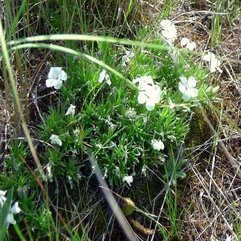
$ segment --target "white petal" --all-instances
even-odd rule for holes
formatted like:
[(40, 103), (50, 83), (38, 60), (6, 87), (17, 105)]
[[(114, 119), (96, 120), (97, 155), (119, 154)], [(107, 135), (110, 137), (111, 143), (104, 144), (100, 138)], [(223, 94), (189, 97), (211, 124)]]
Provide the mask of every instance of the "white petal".
[(1, 208), (5, 202), (6, 200), (6, 196), (5, 198), (6, 191), (4, 191), (0, 190), (0, 210)]
[(3, 196), (5, 196), (6, 192), (7, 191), (4, 191), (0, 190), (0, 197)]
[(60, 136), (56, 135), (52, 134), (50, 138), (51, 142), (51, 144), (55, 144), (61, 146), (62, 146), (62, 142), (59, 137)]
[(111, 85), (111, 81), (110, 78), (108, 74), (106, 74), (106, 83), (109, 85)]
[[(225, 241), (232, 241), (232, 236), (227, 236)], [(233, 240), (235, 240), (234, 238)]]
[(160, 151), (160, 150), (164, 150), (165, 147), (163, 142), (160, 140), (159, 141), (155, 139), (154, 138), (151, 142), (154, 149)]
[(15, 226), (16, 222), (14, 218), (13, 213), (10, 212), (7, 216), (6, 221), (7, 225), (12, 224), (14, 224)]
[(54, 85), (55, 90), (56, 89), (60, 89), (62, 87), (63, 81), (59, 79), (57, 80), (56, 81)]
[(185, 46), (190, 43), (190, 40), (187, 38), (182, 38), (181, 41), (181, 45), (182, 47)]
[(149, 101), (150, 101), (156, 104), (159, 103), (160, 99), (161, 92), (160, 91), (160, 87), (156, 85), (154, 87), (153, 86), (149, 92), (148, 91)]
[(49, 73), (48, 74), (48, 78), (51, 79), (57, 79), (59, 76), (62, 69), (62, 67), (51, 67)]
[(192, 76), (188, 78), (188, 88), (193, 87), (197, 86), (196, 85), (196, 81), (197, 82), (195, 78)]
[(178, 85), (179, 90), (181, 93), (185, 93), (186, 92), (186, 88), (180, 81), (179, 83), (179, 87)]
[(11, 209), (11, 212), (14, 214), (16, 214), (20, 212), (21, 210), (19, 207), (19, 206), (18, 202), (15, 202), (15, 203)]
[(66, 81), (67, 79), (67, 75), (65, 71), (63, 70), (61, 70), (59, 76), (58, 75), (59, 79), (61, 79), (62, 81)]
[(153, 85), (154, 83), (153, 78), (150, 76), (142, 76), (138, 79), (140, 79), (140, 85), (143, 85), (141, 84), (146, 85)]
[(177, 38), (177, 34), (176, 29), (172, 28), (174, 29), (170, 28), (172, 29), (166, 30), (161, 31), (161, 32), (164, 38), (165, 37), (167, 39), (171, 39), (172, 41), (175, 40), (176, 36)]
[(214, 73), (216, 71), (217, 67), (216, 63), (213, 61), (211, 61), (209, 66), (211, 74), (212, 73)]
[(149, 100), (147, 100), (146, 103), (146, 107), (148, 111), (152, 111), (155, 107), (155, 103)]
[(0, 210), (1, 208), (4, 204), (6, 200), (6, 197), (4, 196), (0, 196)]
[(160, 23), (160, 25), (162, 29), (161, 33), (163, 37), (167, 39), (168, 42), (173, 43), (177, 37), (177, 31), (175, 26), (173, 22), (169, 20), (162, 20)]
[(147, 95), (142, 92), (139, 92), (138, 97), (138, 103), (140, 104), (144, 104), (148, 99), (148, 97), (146, 96)]
[(170, 27), (172, 23), (172, 21), (168, 20), (162, 20), (160, 23), (161, 27), (164, 29), (166, 29)]
[(133, 176), (126, 176), (124, 177), (123, 178), (123, 182), (126, 182), (130, 187), (131, 185), (131, 184), (133, 181)]
[(47, 79), (46, 82), (46, 87), (49, 87), (47, 88), (52, 87), (59, 81), (57, 79)]
[(213, 72), (217, 70), (218, 70), (218, 69), (220, 65), (220, 61), (217, 59), (212, 59), (210, 63), (210, 68), (212, 71), (210, 72)]
[(132, 83), (135, 84), (140, 82), (140, 77), (133, 79)]
[(221, 68), (218, 67), (216, 68), (218, 72), (222, 73), (223, 72)]
[(198, 96), (198, 90), (196, 88), (192, 88), (188, 90), (188, 93), (191, 98), (194, 98)]
[(188, 92), (184, 92), (182, 96), (182, 99), (185, 101), (189, 101), (190, 100), (190, 96), (186, 93)]
[(191, 42), (187, 44), (187, 48), (191, 51), (193, 51), (196, 47), (196, 43), (195, 42)]
[(74, 117), (75, 113), (75, 108), (77, 107), (71, 104), (68, 109), (65, 115), (73, 115)]
[(52, 167), (50, 163), (48, 163), (46, 167), (47, 176), (50, 181), (52, 181), (53, 177), (52, 170), (51, 171)]
[(204, 61), (208, 61), (209, 63), (210, 59), (210, 52), (209, 52), (202, 57), (202, 58)]
[(210, 52), (208, 52), (208, 53), (204, 55), (202, 59), (205, 61), (210, 62), (215, 59), (216, 59), (216, 57), (214, 53)]
[(106, 73), (106, 70), (104, 70), (100, 73), (99, 77), (98, 82), (101, 83), (104, 81)]
[(188, 86), (188, 81), (186, 77), (182, 76), (178, 78), (180, 79), (182, 84), (186, 87)]
[(129, 53), (126, 55), (130, 58), (133, 58), (135, 56), (134, 52), (130, 51), (125, 51)]

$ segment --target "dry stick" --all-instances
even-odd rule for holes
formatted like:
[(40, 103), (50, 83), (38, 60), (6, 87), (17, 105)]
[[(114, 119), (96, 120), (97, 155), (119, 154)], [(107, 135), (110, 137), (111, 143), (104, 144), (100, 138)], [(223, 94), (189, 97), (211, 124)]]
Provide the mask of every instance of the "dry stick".
[(138, 241), (134, 232), (123, 213), (117, 203), (112, 193), (106, 190), (108, 190), (109, 189), (107, 184), (105, 180), (104, 180), (99, 167), (96, 160), (93, 155), (91, 151), (89, 149), (89, 159), (91, 162), (91, 164), (94, 168), (95, 173), (97, 178), (100, 185), (100, 186), (104, 187), (102, 190), (111, 209), (112, 209), (113, 213), (115, 216), (120, 225), (129, 241)]
[[(236, 162), (236, 160), (229, 152), (223, 142), (223, 141), (220, 140), (219, 143), (225, 154), (227, 158), (235, 170), (239, 170), (237, 173), (237, 175), (240, 179), (241, 177), (241, 170), (240, 172), (239, 166)], [(202, 110), (202, 115), (204, 119), (205, 123), (206, 122), (210, 129), (213, 133), (214, 134), (216, 134), (216, 132), (213, 125), (212, 124), (205, 113), (203, 109)]]
[(218, 134), (219, 133), (215, 132), (214, 145), (214, 151), (212, 159), (211, 171), (210, 178), (209, 188), (209, 192), (211, 192), (212, 184), (214, 170), (216, 158), (217, 148), (218, 144), (218, 140), (217, 136)]

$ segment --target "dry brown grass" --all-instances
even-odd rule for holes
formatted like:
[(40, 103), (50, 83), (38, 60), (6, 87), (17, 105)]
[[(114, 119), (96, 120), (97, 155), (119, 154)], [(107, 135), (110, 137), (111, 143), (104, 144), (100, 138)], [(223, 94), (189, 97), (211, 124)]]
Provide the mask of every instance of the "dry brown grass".
[[(204, 119), (207, 125), (208, 131), (212, 134), (212, 138), (206, 137), (206, 142), (189, 150), (192, 154), (189, 166), (188, 177), (186, 181), (185, 196), (181, 202), (181, 207), (184, 209), (183, 240), (200, 240), (204, 241), (211, 240), (238, 240), (235, 230), (235, 225), (241, 217), (240, 212), (241, 203), (240, 199), (241, 168), (241, 134), (240, 130), (241, 124), (241, 53), (241, 35), (240, 14), (231, 26), (226, 22), (222, 28), (222, 43), (216, 48), (219, 55), (222, 56), (222, 65), (223, 73), (214, 77), (213, 82), (219, 86), (218, 99), (214, 105), (214, 109), (212, 115), (212, 120)], [(206, 5), (195, 5), (196, 9), (189, 7), (189, 13), (184, 13), (180, 14), (180, 18), (176, 18), (179, 23), (182, 37), (187, 36), (191, 39), (196, 41), (200, 52), (209, 48), (210, 44), (211, 28), (210, 17), (211, 12)]]

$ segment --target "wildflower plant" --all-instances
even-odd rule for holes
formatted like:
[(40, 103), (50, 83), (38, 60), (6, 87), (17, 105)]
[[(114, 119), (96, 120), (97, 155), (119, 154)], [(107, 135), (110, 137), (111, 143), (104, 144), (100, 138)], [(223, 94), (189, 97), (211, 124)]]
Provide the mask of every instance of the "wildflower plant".
[[(105, 43), (98, 44), (98, 48), (90, 53), (131, 80), (132, 86), (127, 85), (125, 81), (107, 70), (94, 64), (90, 64), (84, 59), (68, 59), (68, 67), (66, 71), (68, 75), (68, 80), (64, 86), (59, 92), (61, 99), (66, 101), (60, 104), (50, 110), (46, 119), (46, 123), (41, 126), (42, 138), (54, 146), (47, 150), (46, 157), (48, 161), (46, 170), (52, 179), (59, 175), (64, 176), (71, 186), (89, 175), (83, 167), (87, 164), (79, 159), (90, 147), (103, 173), (103, 177), (108, 180), (111, 185), (118, 185), (126, 183), (130, 186), (135, 176), (140, 174), (144, 166), (158, 166), (166, 159), (169, 147), (177, 148), (184, 140), (189, 128), (188, 123), (190, 116), (191, 108), (204, 102), (206, 97), (211, 95), (204, 90), (209, 86), (205, 84), (206, 71), (202, 69), (200, 65), (195, 65), (180, 52), (177, 56), (179, 61), (175, 62), (169, 50), (170, 44), (174, 47), (177, 34), (174, 22), (161, 23), (163, 37), (170, 38), (167, 42), (160, 36), (154, 41), (164, 48), (160, 50), (143, 48), (139, 49), (134, 47), (130, 50), (122, 52), (116, 49), (109, 44)], [(171, 32), (169, 35), (166, 23), (170, 28)], [(51, 164), (51, 176), (49, 172), (49, 164)]]
[[(153, 38), (152, 42), (158, 45), (159, 49), (133, 46), (124, 50), (104, 42), (82, 48), (81, 51), (94, 57), (100, 61), (100, 66), (87, 60), (88, 59), (69, 56), (57, 58), (59, 67), (51, 67), (46, 72), (46, 78), (42, 80), (46, 91), (51, 93), (47, 97), (53, 94), (57, 96), (55, 105), (43, 109), (43, 123), (39, 126), (36, 141), (36, 147), (40, 151), (40, 158), (47, 179), (41, 181), (48, 182), (50, 189), (64, 182), (72, 190), (79, 186), (81, 182), (86, 183), (92, 176), (94, 169), (88, 161), (88, 148), (92, 151), (103, 174), (103, 178), (107, 180), (111, 186), (123, 185), (127, 188), (135, 184), (135, 179), (141, 175), (146, 176), (146, 168), (161, 168), (164, 162), (168, 162), (169, 149), (176, 150), (183, 143), (188, 132), (192, 109), (203, 104), (214, 96), (215, 89), (209, 85), (207, 78), (207, 70), (198, 63), (194, 64), (186, 50), (182, 52), (175, 47), (178, 35), (177, 28), (171, 20), (163, 20), (160, 24), (159, 32)], [(12, 152), (4, 169), (11, 177), (15, 177), (14, 172), (24, 174), (8, 180), (8, 185), (20, 190), (21, 209), (29, 211), (25, 213), (27, 220), (33, 220), (35, 229), (45, 232), (52, 216), (51, 212), (41, 204), (38, 212), (34, 211), (32, 201), (37, 199), (30, 191), (33, 187), (37, 190), (36, 184), (33, 177), (26, 178), (28, 163), (22, 162), (29, 159), (29, 149), (25, 148), (23, 142), (12, 144)], [(211, 73), (220, 69), (220, 61), (211, 54), (202, 60), (209, 62)], [(14, 215), (21, 211), (16, 202), (9, 210), (8, 223), (15, 223)], [(186, 48), (190, 51), (195, 50), (196, 44), (185, 38), (181, 43), (181, 47)], [(5, 202), (5, 193), (0, 191), (0, 205)], [(145, 31), (144, 29), (136, 38), (143, 39)], [(167, 163), (168, 173), (173, 171), (173, 166)], [(109, 70), (113, 68), (119, 75)]]

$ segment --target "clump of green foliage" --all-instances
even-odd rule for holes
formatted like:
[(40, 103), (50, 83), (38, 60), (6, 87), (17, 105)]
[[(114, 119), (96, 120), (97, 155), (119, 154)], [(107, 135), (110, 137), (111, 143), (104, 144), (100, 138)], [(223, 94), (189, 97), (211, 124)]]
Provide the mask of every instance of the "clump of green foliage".
[[(41, 79), (42, 87), (47, 94), (44, 100), (45, 106), (41, 110), (43, 114), (43, 122), (36, 128), (34, 141), (47, 178), (39, 180), (39, 174), (30, 156), (30, 151), (24, 140), (11, 142), (10, 153), (4, 162), (3, 172), (0, 176), (1, 184), (0, 189), (14, 189), (14, 195), (18, 197), (23, 212), (18, 218), (28, 224), (22, 230), (30, 236), (29, 224), (37, 239), (49, 237), (52, 241), (54, 231), (60, 228), (55, 223), (52, 213), (54, 205), (62, 207), (63, 216), (70, 217), (65, 208), (65, 198), (60, 195), (66, 194), (66, 190), (77, 191), (81, 185), (87, 185), (93, 177), (94, 168), (90, 165), (87, 151), (91, 150), (105, 178), (112, 188), (127, 186), (132, 184), (124, 181), (126, 177), (138, 177), (145, 174), (146, 167), (154, 169), (156, 168), (164, 169), (166, 181), (172, 177), (173, 169), (177, 173), (176, 177), (183, 177), (182, 167), (183, 163), (182, 159), (176, 166), (173, 153), (170, 159), (170, 152), (175, 153), (184, 141), (189, 129), (189, 124), (193, 108), (200, 106), (213, 97), (212, 87), (208, 85), (207, 72), (198, 64), (193, 64), (190, 52), (180, 51), (177, 56), (174, 47), (169, 45), (157, 34), (151, 37), (148, 43), (153, 43), (160, 48), (147, 48), (145, 44), (141, 47), (134, 44), (127, 46), (102, 42), (89, 42), (84, 46), (68, 41), (59, 43), (99, 59), (103, 65), (98, 65), (83, 57), (69, 56), (63, 53), (55, 54), (51, 66), (61, 66), (68, 76), (60, 90), (48, 89), (45, 84), (47, 77)], [(50, 1), (47, 5), (45, 17), (50, 15), (51, 10), (58, 15), (54, 18), (50, 18), (47, 25), (51, 33), (66, 32), (72, 32), (81, 22), (81, 27), (89, 27), (90, 21), (82, 22), (85, 18), (79, 15), (79, 5), (72, 5), (65, 0), (61, 1), (67, 10), (52, 6), (57, 1)], [(152, 111), (148, 111), (145, 105), (138, 103), (139, 88), (132, 81), (137, 78), (149, 75), (160, 88), (160, 100)], [(198, 96), (185, 103), (179, 90), (180, 76), (188, 77), (192, 76), (197, 80)], [(104, 69), (104, 65), (115, 70), (105, 69), (111, 81), (110, 85), (105, 81), (100, 83), (99, 78)], [(136, 33), (136, 39), (143, 40), (149, 33), (149, 28), (141, 28)], [(160, 140), (164, 145), (163, 150), (158, 150), (153, 147), (152, 140)], [(54, 133), (61, 141), (61, 146), (51, 142), (50, 138)], [(76, 106), (75, 114), (71, 115), (65, 115), (70, 105)], [(91, 1), (94, 5), (97, 14), (97, 1)], [(82, 7), (89, 7), (88, 2), (84, 2)], [(129, 9), (128, 16), (132, 10), (131, 6), (125, 6)], [(79, 21), (69, 21), (79, 17)], [(127, 52), (134, 55), (127, 57)], [(50, 70), (46, 66), (46, 73)], [(34, 170), (30, 175), (29, 170)], [(163, 168), (163, 162), (167, 163)]]

